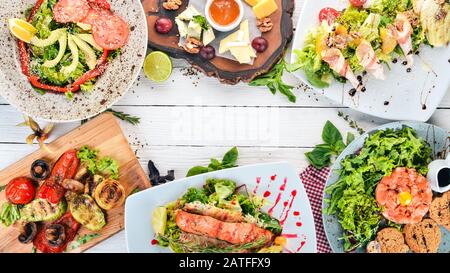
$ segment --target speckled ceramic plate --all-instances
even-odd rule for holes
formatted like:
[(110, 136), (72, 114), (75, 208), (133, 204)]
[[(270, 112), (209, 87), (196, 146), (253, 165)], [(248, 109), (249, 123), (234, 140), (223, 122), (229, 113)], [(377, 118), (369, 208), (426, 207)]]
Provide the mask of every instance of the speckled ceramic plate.
[[(450, 65), (448, 61), (450, 54), (450, 46), (437, 48), (421, 45), (420, 54), (414, 56), (414, 64), (412, 71), (408, 73), (401, 60), (395, 64), (391, 63), (389, 69), (385, 66), (386, 81), (378, 80), (370, 76), (364, 79), (366, 88), (366, 92), (350, 96), (348, 91), (352, 88), (349, 83), (343, 84), (334, 81), (328, 88), (322, 89), (314, 88), (315, 92), (323, 95), (334, 101), (364, 113), (391, 120), (406, 120), (427, 121), (439, 105), (445, 94), (450, 89), (450, 77), (448, 77)], [(321, 8), (330, 7), (340, 10), (348, 6), (349, 2), (345, 0), (306, 0), (301, 10), (297, 25), (292, 48), (303, 49), (306, 35), (310, 30), (318, 25), (318, 15)], [(297, 71), (293, 74), (307, 84), (309, 84), (303, 71)], [(296, 56), (292, 53), (290, 61), (296, 61)]]
[(145, 57), (147, 46), (147, 26), (144, 12), (139, 0), (109, 0), (113, 11), (121, 16), (128, 22), (131, 29), (129, 40), (119, 56), (110, 63), (105, 73), (98, 79), (94, 89), (91, 93), (76, 92), (74, 99), (69, 102), (64, 95), (48, 93), (41, 95), (32, 89), (26, 78), (21, 72), (16, 39), (10, 35), (7, 25), (8, 18), (22, 18), (25, 10), (35, 4), (36, 0), (2, 0), (0, 15), (1, 28), (0, 33), (0, 93), (6, 100), (20, 111), (35, 118), (56, 122), (65, 122), (81, 120), (95, 115), (105, 110), (122, 97), (130, 87), (136, 78), (142, 66)]
[(283, 252), (300, 253), (311, 253), (316, 252), (316, 239), (313, 216), (308, 197), (296, 170), (290, 164), (280, 162), (245, 166), (222, 170), (181, 179), (145, 190), (134, 194), (126, 199), (125, 210), (125, 231), (128, 251), (132, 253), (146, 253), (171, 252), (170, 248), (163, 248), (150, 242), (156, 237), (151, 224), (151, 218), (155, 208), (162, 206), (179, 198), (191, 187), (202, 188), (207, 178), (223, 178), (235, 180), (238, 186), (245, 185), (248, 191), (259, 196), (265, 196), (267, 204), (261, 209), (280, 220), (283, 227), (282, 234), (288, 239)]
[[(389, 128), (400, 129), (404, 125), (411, 127), (416, 131), (418, 135), (427, 141), (431, 146), (433, 154), (437, 154), (448, 148), (448, 138), (450, 136), (446, 130), (430, 124), (419, 122), (411, 122), (406, 121), (402, 122), (396, 122), (383, 125), (372, 130), (364, 134), (360, 137), (352, 142), (339, 156), (331, 169), (330, 174), (326, 183), (326, 187), (335, 183), (336, 183), (339, 178), (338, 170), (341, 168), (340, 162), (348, 155), (353, 154), (361, 148), (362, 148), (367, 137), (379, 130), (383, 130)], [(343, 244), (341, 240), (343, 232), (340, 224), (337, 219), (336, 215), (329, 215), (323, 214), (323, 222), (326, 235), (333, 252), (344, 253)], [(441, 227), (441, 243), (439, 248), (439, 252), (444, 253), (450, 253), (450, 232)], [(323, 200), (330, 198), (330, 195), (324, 194), (323, 199), (322, 208), (327, 208), (327, 203)], [(365, 252), (364, 248), (358, 248), (356, 252)]]

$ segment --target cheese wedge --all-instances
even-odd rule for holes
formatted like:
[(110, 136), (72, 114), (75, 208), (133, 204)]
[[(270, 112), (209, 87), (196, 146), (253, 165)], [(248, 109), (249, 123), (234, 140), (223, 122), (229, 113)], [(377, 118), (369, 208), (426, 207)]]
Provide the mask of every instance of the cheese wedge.
[(179, 14), (176, 18), (187, 21), (192, 20), (194, 16), (199, 15), (201, 15), (200, 12), (191, 5), (187, 7), (183, 12)]
[(203, 45), (208, 45), (210, 43), (215, 39), (215, 35), (213, 30), (212, 27), (209, 27), (206, 31), (204, 30), (202, 35), (202, 39)]
[(278, 8), (276, 3), (275, 0), (260, 0), (254, 7), (253, 5), (253, 10), (255, 14), (258, 19), (263, 19), (261, 18), (267, 17), (276, 11)]
[(252, 6), (252, 7), (256, 5), (260, 0), (245, 0), (245, 1), (248, 5)]
[(246, 64), (251, 63), (252, 58), (256, 57), (255, 53), (253, 49), (250, 45), (246, 45), (248, 46), (241, 46), (231, 47), (230, 50), (231, 54), (235, 57), (238, 62), (242, 64)]

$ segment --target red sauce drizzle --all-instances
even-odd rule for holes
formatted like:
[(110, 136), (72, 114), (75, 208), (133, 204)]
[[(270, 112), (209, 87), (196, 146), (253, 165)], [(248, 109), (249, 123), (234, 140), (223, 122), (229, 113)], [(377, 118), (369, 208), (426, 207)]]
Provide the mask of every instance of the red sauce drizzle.
[(291, 197), (289, 207), (285, 214), (284, 218), (280, 221), (280, 224), (283, 225), (287, 218), (290, 210), (291, 210), (293, 203), (293, 202), (295, 199), (297, 193), (296, 190), (293, 190), (291, 193), (292, 199)]
[(296, 226), (301, 227), (302, 226), (302, 222), (298, 222), (297, 221)]
[(299, 216), (300, 214), (300, 212), (298, 211), (294, 211), (293, 214), (295, 216)]
[(155, 245), (159, 242), (157, 240), (153, 239), (152, 241), (151, 239), (151, 244), (154, 245)]
[(258, 189), (259, 185), (261, 181), (261, 177), (257, 177), (256, 180), (256, 185), (254, 189), (253, 190), (253, 194), (255, 195)]
[(265, 191), (264, 196), (263, 194), (264, 198), (265, 198), (269, 197), (271, 194), (271, 192), (269, 191)]
[(280, 236), (282, 236), (288, 239), (291, 238), (298, 238), (298, 235), (296, 234), (283, 234)]
[[(281, 196), (285, 189), (287, 181), (287, 178), (285, 178), (282, 185), (280, 187), (280, 191), (277, 196), (274, 204), (268, 211), (268, 214), (271, 215), (272, 215), (274, 209), (278, 204), (281, 198)], [(276, 178), (276, 175), (275, 176)]]
[(276, 179), (277, 175), (275, 174), (276, 175), (272, 175), (270, 179), (272, 180), (270, 181), (274, 181)]
[(299, 244), (301, 245), (297, 248), (296, 253), (298, 253), (304, 245), (305, 245), (306, 241), (303, 241)]

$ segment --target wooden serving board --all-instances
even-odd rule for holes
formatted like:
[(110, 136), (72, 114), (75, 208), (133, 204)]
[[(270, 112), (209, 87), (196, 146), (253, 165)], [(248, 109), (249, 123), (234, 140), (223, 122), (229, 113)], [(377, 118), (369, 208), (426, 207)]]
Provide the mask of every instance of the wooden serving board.
[[(189, 3), (189, 0), (184, 0), (182, 5), (177, 11), (168, 11), (161, 6), (166, 0), (142, 0), (142, 4), (147, 17), (149, 44), (150, 48), (163, 51), (167, 53), (172, 57), (186, 59), (193, 66), (204, 72), (206, 75), (216, 77), (222, 82), (229, 84), (235, 84), (240, 81), (249, 82), (257, 76), (268, 72), (272, 67), (283, 55), (286, 47), (292, 38), (293, 32), (292, 14), (294, 10), (295, 0), (275, 0), (279, 8), (276, 12), (269, 16), (272, 20), (274, 26), (272, 30), (261, 35), (269, 42), (269, 46), (266, 51), (262, 53), (258, 53), (253, 65), (244, 64), (240, 64), (236, 61), (220, 57), (216, 57), (209, 61), (205, 60), (198, 54), (192, 54), (188, 53), (178, 46), (179, 38), (179, 33), (175, 23), (174, 18), (180, 13), (185, 10)], [(169, 34), (160, 34), (156, 32), (154, 27), (155, 21), (160, 17), (166, 17), (171, 19), (174, 26)]]
[[(52, 142), (48, 147), (52, 153), (50, 153), (41, 149), (29, 155), (10, 166), (0, 171), (0, 185), (6, 185), (12, 178), (20, 176), (26, 176), (30, 177), (30, 170), (32, 162), (37, 159), (44, 158), (53, 164), (66, 150), (73, 148), (79, 148), (85, 144), (100, 151), (99, 156), (109, 156), (118, 161), (119, 165), (120, 181), (124, 187), (127, 195), (137, 187), (143, 189), (150, 187), (150, 182), (131, 148), (118, 123), (113, 115), (109, 113), (105, 113)], [(105, 212), (107, 224), (101, 231), (95, 232), (90, 231), (82, 227), (78, 234), (80, 235), (97, 233), (99, 236), (71, 252), (81, 252), (95, 245), (111, 236), (124, 228), (124, 206)], [(21, 244), (17, 238), (19, 234), (18, 229), (12, 226), (6, 228), (0, 224), (0, 253), (7, 252), (31, 252), (32, 248), (32, 244)], [(0, 204), (6, 201), (4, 191), (0, 193)]]

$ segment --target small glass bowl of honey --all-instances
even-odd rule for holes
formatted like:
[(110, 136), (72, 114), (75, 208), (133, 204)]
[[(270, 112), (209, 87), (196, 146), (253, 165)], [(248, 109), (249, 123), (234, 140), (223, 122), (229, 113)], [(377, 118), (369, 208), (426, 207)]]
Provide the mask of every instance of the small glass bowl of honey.
[(205, 12), (206, 18), (208, 22), (214, 29), (218, 31), (225, 32), (232, 30), (238, 26), (242, 20), (244, 13), (244, 8), (241, 0), (208, 0), (205, 7)]

